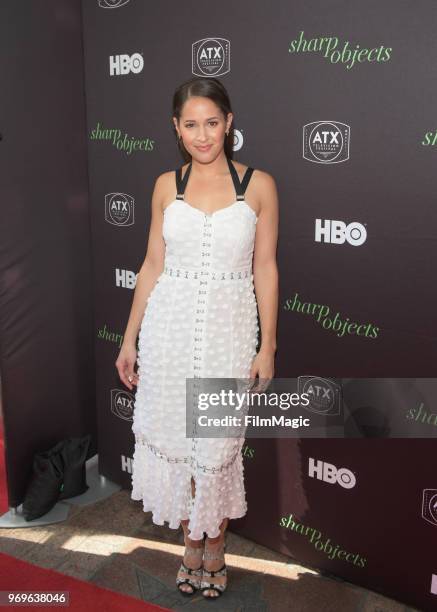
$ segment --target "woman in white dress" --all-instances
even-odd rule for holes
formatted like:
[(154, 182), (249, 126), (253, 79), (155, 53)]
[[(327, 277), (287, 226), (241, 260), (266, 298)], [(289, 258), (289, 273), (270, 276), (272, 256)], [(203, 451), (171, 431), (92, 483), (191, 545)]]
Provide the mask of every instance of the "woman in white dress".
[(138, 275), (129, 319), (116, 365), (121, 380), (131, 390), (137, 385), (132, 429), (135, 435), (132, 476), (132, 499), (142, 500), (144, 511), (152, 511), (152, 522), (161, 525), (168, 521), (170, 528), (184, 527), (185, 553), (175, 582), (182, 594), (191, 595), (201, 588), (204, 597), (217, 597), (225, 590), (227, 580), (224, 553), (225, 532), (229, 520), (244, 516), (247, 509), (243, 479), (242, 438), (191, 438), (186, 435), (186, 379), (223, 377), (228, 378), (259, 379), (264, 389), (274, 374), (278, 294), (278, 276), (276, 258), (278, 227), (278, 200), (275, 182), (270, 174), (231, 161), (234, 138), (232, 128), (233, 115), (227, 91), (218, 79), (196, 77), (179, 86), (173, 97), (173, 121), (178, 144), (186, 163), (182, 168), (161, 174), (156, 180), (152, 196), (150, 229), (146, 255)]

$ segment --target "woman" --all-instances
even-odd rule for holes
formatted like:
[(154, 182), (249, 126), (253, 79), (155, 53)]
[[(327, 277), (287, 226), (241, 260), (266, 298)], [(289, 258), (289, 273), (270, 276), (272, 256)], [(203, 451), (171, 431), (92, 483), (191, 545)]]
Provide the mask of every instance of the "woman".
[[(132, 482), (132, 499), (143, 501), (144, 511), (152, 511), (152, 521), (162, 526), (166, 520), (171, 528), (184, 527), (185, 554), (175, 583), (183, 594), (191, 595), (200, 588), (205, 597), (217, 597), (225, 590), (227, 577), (224, 556), (224, 538), (229, 519), (243, 517), (247, 509), (244, 487), (241, 438), (191, 438), (186, 436), (186, 379), (233, 377), (269, 380), (273, 378), (278, 295), (276, 255), (278, 216), (277, 190), (274, 180), (268, 173), (231, 161), (233, 140), (231, 107), (226, 89), (218, 79), (197, 77), (179, 86), (173, 97), (173, 121), (179, 147), (187, 163), (182, 168), (161, 174), (156, 180), (152, 197), (152, 213), (147, 252), (138, 276), (130, 315), (116, 366), (122, 381), (130, 389), (137, 385), (132, 429), (135, 435)], [(262, 340), (258, 353), (258, 307)], [(136, 341), (139, 331), (139, 348), (137, 356)]]

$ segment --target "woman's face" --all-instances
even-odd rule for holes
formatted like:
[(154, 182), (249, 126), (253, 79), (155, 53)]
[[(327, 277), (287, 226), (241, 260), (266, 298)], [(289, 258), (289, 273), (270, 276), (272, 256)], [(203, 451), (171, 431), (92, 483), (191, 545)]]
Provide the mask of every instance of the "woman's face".
[(186, 101), (182, 109), (179, 125), (176, 118), (173, 119), (178, 135), (182, 137), (183, 144), (192, 157), (201, 162), (206, 162), (217, 157), (223, 149), (224, 145), (225, 133), (230, 127), (233, 115), (229, 113), (226, 121), (220, 109), (213, 101), (206, 97), (193, 96)]

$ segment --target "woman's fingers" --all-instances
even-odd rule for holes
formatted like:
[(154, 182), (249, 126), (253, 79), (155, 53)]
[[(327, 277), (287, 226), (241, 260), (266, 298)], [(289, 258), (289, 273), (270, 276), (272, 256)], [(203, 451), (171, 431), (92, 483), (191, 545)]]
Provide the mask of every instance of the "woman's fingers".
[(133, 371), (133, 366), (126, 368), (126, 375), (128, 380), (131, 384), (136, 385), (138, 384), (138, 380), (139, 378), (137, 373)]
[(119, 368), (119, 374), (121, 381), (130, 389), (128, 390), (132, 390), (133, 387), (131, 381), (129, 381), (129, 377), (128, 370), (126, 366), (123, 366)]
[(138, 381), (138, 375), (134, 371), (134, 363), (129, 361), (126, 357), (125, 359), (117, 360), (116, 365), (120, 380), (127, 386), (129, 390), (133, 390), (133, 385), (137, 385)]

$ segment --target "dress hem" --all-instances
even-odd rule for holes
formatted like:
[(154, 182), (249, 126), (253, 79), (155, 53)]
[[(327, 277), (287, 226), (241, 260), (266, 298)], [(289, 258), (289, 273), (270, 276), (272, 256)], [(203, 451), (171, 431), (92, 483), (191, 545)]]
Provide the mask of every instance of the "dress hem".
[[(153, 524), (160, 526), (165, 526), (165, 523), (168, 523), (168, 528), (175, 530), (179, 529), (181, 526), (181, 520), (190, 520), (190, 517), (182, 518), (177, 521), (173, 521), (172, 519), (161, 518), (156, 516), (152, 508), (148, 507), (143, 504), (143, 510), (145, 513), (150, 512), (152, 513), (152, 520)], [(242, 518), (247, 514), (247, 505), (245, 510), (240, 512), (234, 513), (230, 513), (226, 516), (222, 517), (219, 522), (219, 526), (224, 519), (228, 518), (229, 520), (233, 520), (237, 519)], [(206, 533), (207, 537), (214, 538), (218, 537), (220, 535), (220, 531), (221, 530), (217, 529), (217, 533), (213, 535), (208, 535), (210, 534), (206, 531), (202, 533)], [(135, 501), (142, 501), (142, 496), (134, 497), (131, 494), (131, 498)], [(196, 538), (190, 536), (189, 535), (190, 539), (195, 540), (202, 540), (203, 536)]]

